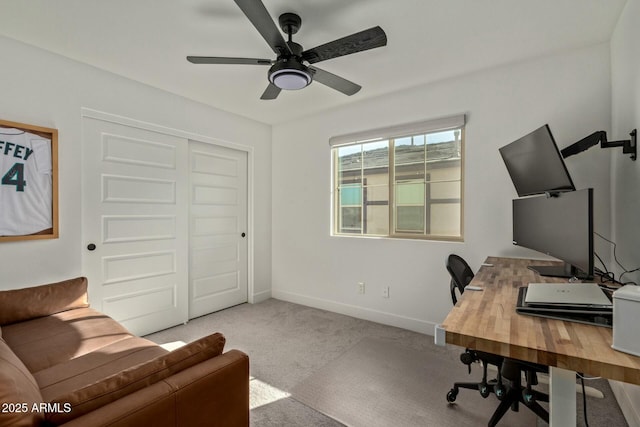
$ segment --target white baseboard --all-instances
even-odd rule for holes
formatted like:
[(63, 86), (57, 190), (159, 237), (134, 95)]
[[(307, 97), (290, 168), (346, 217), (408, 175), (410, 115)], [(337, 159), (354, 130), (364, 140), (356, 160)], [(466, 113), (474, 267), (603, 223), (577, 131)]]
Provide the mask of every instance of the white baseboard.
[(259, 303), (267, 300), (268, 299), (272, 297), (271, 292), (271, 290), (268, 290), (256, 293), (255, 292), (252, 296), (252, 297), (249, 301), (249, 303)]
[(630, 427), (640, 427), (640, 415), (636, 409), (637, 405), (634, 405), (625, 387), (635, 387), (621, 382), (609, 380), (609, 383), (624, 416), (629, 426)]
[(273, 298), (285, 301), (342, 314), (361, 319), (409, 330), (428, 335), (433, 336), (436, 323), (371, 309), (320, 298), (283, 291), (276, 290), (272, 290), (271, 294)]

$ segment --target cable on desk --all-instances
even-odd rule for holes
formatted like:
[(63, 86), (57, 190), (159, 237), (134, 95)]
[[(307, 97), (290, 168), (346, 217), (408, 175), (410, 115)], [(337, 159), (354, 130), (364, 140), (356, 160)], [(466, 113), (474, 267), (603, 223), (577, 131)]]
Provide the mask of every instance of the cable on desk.
[(587, 413), (587, 406), (586, 393), (583, 374), (579, 373), (577, 373), (580, 378), (581, 382), (582, 389), (583, 405), (583, 413), (585, 424), (586, 427), (589, 427)]
[[(625, 274), (626, 274), (635, 272), (640, 270), (640, 267), (636, 268), (632, 270), (630, 270), (623, 272), (620, 276), (620, 281)], [(623, 284), (632, 284), (637, 285), (637, 283), (635, 282), (629, 281), (631, 282), (626, 282)]]
[(583, 380), (595, 380), (602, 379), (602, 377), (588, 377), (583, 375), (585, 374), (580, 373), (576, 373), (577, 376)]
[(604, 274), (608, 275), (609, 273), (609, 272), (606, 265), (600, 256), (594, 250), (594, 254), (600, 262), (604, 268)]
[[(626, 274), (635, 272), (640, 270), (640, 267), (635, 268), (630, 270), (624, 267), (619, 261), (616, 254), (617, 244), (611, 240), (598, 233), (594, 231), (594, 234), (609, 243), (613, 245), (613, 251), (614, 259), (616, 263), (623, 271), (623, 272), (620, 276), (618, 283), (620, 283), (624, 285), (628, 284), (632, 284), (638, 286), (638, 283), (631, 281), (622, 283), (622, 277)], [(598, 258), (602, 262), (599, 256)], [(605, 266), (605, 270), (607, 270), (606, 268)]]

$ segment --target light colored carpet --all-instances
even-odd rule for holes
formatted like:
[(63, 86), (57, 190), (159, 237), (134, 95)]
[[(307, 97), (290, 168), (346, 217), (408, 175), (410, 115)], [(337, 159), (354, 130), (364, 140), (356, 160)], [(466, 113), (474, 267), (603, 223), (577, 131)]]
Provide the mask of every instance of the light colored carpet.
[[(216, 331), (224, 333), (227, 339), (225, 349), (237, 348), (249, 354), (251, 375), (250, 387), (251, 427), (341, 427), (343, 424), (315, 409), (315, 402), (302, 403), (291, 396), (297, 385), (308, 382), (317, 373), (337, 364), (346, 363), (360, 343), (366, 343), (369, 339), (384, 341), (388, 349), (399, 349), (396, 353), (384, 353), (389, 371), (407, 363), (416, 368), (403, 367), (404, 383), (437, 375), (441, 385), (430, 382), (428, 393), (418, 399), (421, 408), (412, 407), (419, 413), (432, 409), (441, 418), (431, 425), (444, 426), (453, 419), (455, 427), (485, 426), (489, 418), (481, 418), (481, 422), (469, 421), (465, 412), (473, 410), (476, 400), (490, 415), (498, 404), (494, 396), (482, 399), (477, 391), (461, 390), (456, 404), (449, 408), (444, 397), (454, 381), (473, 381), (480, 376), (479, 366), (474, 366), (474, 374), (468, 375), (465, 366), (460, 363), (459, 356), (463, 349), (451, 346), (438, 347), (433, 344), (433, 337), (330, 312), (272, 299), (257, 304), (244, 304), (192, 320), (187, 325), (180, 325), (146, 337), (158, 343), (190, 342)], [(605, 399), (589, 399), (589, 425), (594, 426), (618, 427), (627, 425), (605, 379), (589, 382), (605, 393)], [(363, 364), (352, 362), (354, 383), (350, 387), (355, 390), (363, 379), (374, 378), (385, 369), (378, 369), (374, 363)], [(373, 418), (382, 417), (386, 411), (384, 402), (396, 395), (385, 388), (376, 397), (376, 406), (371, 412)], [(582, 403), (578, 400), (578, 425), (582, 427)], [(434, 365), (436, 373), (430, 373), (425, 365)], [(422, 427), (430, 425), (418, 421), (411, 426)], [(398, 387), (398, 383), (388, 380), (385, 385)], [(523, 408), (517, 416), (529, 410)]]
[[(452, 360), (445, 352), (426, 352), (400, 346), (387, 340), (365, 338), (335, 361), (330, 363), (293, 388), (292, 397), (348, 426), (386, 427), (391, 426), (431, 426), (444, 427), (477, 426), (485, 425), (499, 403), (493, 395), (484, 400), (477, 391), (461, 390), (456, 404), (448, 405), (445, 399), (446, 392), (451, 388), (454, 379), (470, 381), (460, 361)], [(509, 412), (503, 419), (500, 426), (536, 426), (536, 416), (523, 406), (519, 413)]]

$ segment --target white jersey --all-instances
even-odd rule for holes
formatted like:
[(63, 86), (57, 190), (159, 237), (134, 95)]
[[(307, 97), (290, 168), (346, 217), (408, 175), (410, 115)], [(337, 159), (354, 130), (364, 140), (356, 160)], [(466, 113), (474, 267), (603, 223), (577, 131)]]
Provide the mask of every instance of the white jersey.
[(52, 170), (51, 141), (43, 137), (14, 128), (0, 128), (0, 236), (28, 235), (52, 228)]

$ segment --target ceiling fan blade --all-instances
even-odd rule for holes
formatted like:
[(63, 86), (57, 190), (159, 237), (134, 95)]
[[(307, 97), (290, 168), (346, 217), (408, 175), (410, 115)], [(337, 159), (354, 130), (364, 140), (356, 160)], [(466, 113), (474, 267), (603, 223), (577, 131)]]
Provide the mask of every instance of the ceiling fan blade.
[(313, 79), (318, 82), (350, 96), (358, 92), (362, 87), (350, 81), (336, 75), (315, 67), (310, 66), (309, 68), (314, 72)]
[(272, 65), (273, 61), (269, 59), (243, 58), (218, 57), (198, 56), (186, 56), (187, 60), (192, 63), (197, 64), (236, 64), (259, 65)]
[(342, 56), (387, 45), (387, 40), (386, 33), (378, 26), (372, 28), (338, 39), (305, 51), (302, 54), (303, 59), (312, 64), (322, 61)]
[(269, 85), (266, 89), (262, 95), (260, 99), (265, 100), (269, 100), (276, 99), (279, 94), (282, 90), (280, 88), (271, 83), (269, 83)]
[(292, 53), (289, 47), (285, 41), (280, 31), (265, 7), (261, 0), (234, 0), (238, 6), (254, 26), (277, 55)]

